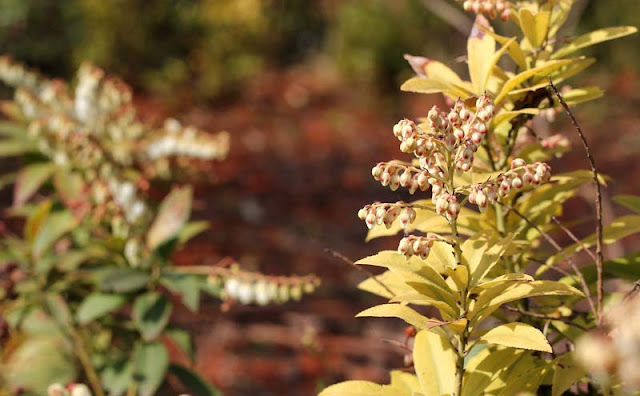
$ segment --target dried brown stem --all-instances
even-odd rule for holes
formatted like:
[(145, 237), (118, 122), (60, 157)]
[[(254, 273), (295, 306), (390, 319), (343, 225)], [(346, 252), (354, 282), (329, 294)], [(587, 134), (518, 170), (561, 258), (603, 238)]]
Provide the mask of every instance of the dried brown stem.
[(603, 291), (603, 265), (604, 261), (602, 248), (603, 244), (602, 206), (602, 194), (595, 162), (593, 157), (585, 135), (571, 110), (554, 84), (550, 76), (548, 79), (551, 88), (557, 97), (560, 103), (571, 119), (572, 124), (577, 132), (583, 145), (587, 157), (589, 161), (593, 177), (593, 181), (595, 186), (596, 192), (595, 202), (596, 206), (596, 234), (597, 238), (596, 247), (597, 289), (597, 309), (596, 322), (598, 326), (602, 323), (602, 310), (604, 294)]
[(591, 310), (595, 316), (598, 312), (594, 305), (593, 300), (584, 276), (571, 256), (565, 255), (561, 246), (547, 233), (512, 206), (505, 204), (501, 204), (524, 220), (530, 226), (540, 233), (547, 242), (553, 246), (558, 252), (562, 254), (563, 258), (568, 262), (578, 278)]
[(342, 254), (330, 248), (326, 248), (325, 252), (329, 254), (347, 264), (354, 267), (365, 274), (370, 277), (383, 288), (392, 296), (395, 296), (395, 293), (390, 289), (382, 282), (377, 278), (377, 276), (370, 271), (363, 267), (355, 264), (355, 262)]

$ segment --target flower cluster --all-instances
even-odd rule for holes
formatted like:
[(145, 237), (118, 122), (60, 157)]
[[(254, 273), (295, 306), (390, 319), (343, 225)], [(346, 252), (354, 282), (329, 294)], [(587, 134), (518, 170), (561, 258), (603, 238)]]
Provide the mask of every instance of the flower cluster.
[(408, 205), (401, 201), (399, 201), (394, 204), (388, 203), (374, 203), (359, 210), (358, 216), (361, 220), (365, 221), (368, 228), (371, 229), (376, 225), (380, 225), (384, 224), (387, 228), (390, 228), (395, 220), (399, 220), (403, 228), (407, 228), (409, 224), (413, 223), (416, 217), (416, 212), (412, 205)]
[(472, 186), (469, 195), (469, 202), (478, 206), (480, 211), (484, 211), (488, 204), (492, 204), (496, 203), (499, 197), (505, 197), (512, 191), (520, 191), (526, 188), (537, 186), (549, 180), (551, 176), (551, 168), (547, 163), (537, 162), (528, 165), (523, 159), (517, 158), (511, 162), (511, 169), (486, 182)]
[(273, 303), (282, 304), (292, 300), (297, 301), (301, 299), (303, 295), (313, 293), (320, 283), (319, 279), (312, 275), (300, 277), (271, 276), (252, 272), (242, 271), (237, 268), (230, 269), (216, 268), (214, 273), (209, 275), (208, 281), (211, 286), (221, 288), (220, 297), (236, 301), (244, 305), (254, 304), (264, 306)]
[[(87, 196), (73, 197), (84, 213), (91, 213), (95, 221), (110, 220), (114, 229), (114, 221), (132, 225), (144, 218), (149, 206), (142, 191), (136, 185), (148, 185), (152, 178), (172, 178), (181, 170), (193, 168), (188, 161), (223, 160), (229, 149), (229, 134), (223, 132), (213, 135), (192, 127), (184, 127), (174, 119), (167, 120), (161, 129), (140, 120), (137, 115), (131, 89), (120, 79), (109, 76), (102, 70), (89, 64), (83, 64), (78, 71), (76, 84), (74, 89), (62, 81), (46, 79), (6, 57), (0, 57), (0, 81), (15, 87), (14, 107), (2, 107), (5, 114), (26, 126), (26, 137), (35, 150), (46, 156), (54, 164), (81, 177), (82, 191), (88, 192)], [(175, 165), (168, 161), (173, 158), (178, 160)]]
[(399, 243), (398, 248), (398, 252), (408, 258), (414, 255), (419, 256), (423, 259), (427, 258), (435, 240), (436, 236), (432, 234), (425, 237), (410, 235), (403, 237)]
[(47, 389), (47, 396), (92, 396), (92, 393), (87, 385), (80, 383), (70, 383), (65, 387), (58, 383), (50, 385)]
[(486, 13), (490, 18), (494, 18), (499, 15), (502, 20), (508, 20), (512, 13), (512, 4), (506, 0), (464, 0), (463, 7), (466, 11), (471, 11), (477, 14)]
[(588, 333), (579, 340), (576, 346), (576, 354), (578, 359), (599, 381), (606, 382), (609, 376), (617, 376), (623, 383), (626, 389), (631, 393), (640, 389), (640, 344), (640, 296), (636, 295), (611, 309), (606, 318), (605, 328), (610, 332), (606, 335), (596, 331)]

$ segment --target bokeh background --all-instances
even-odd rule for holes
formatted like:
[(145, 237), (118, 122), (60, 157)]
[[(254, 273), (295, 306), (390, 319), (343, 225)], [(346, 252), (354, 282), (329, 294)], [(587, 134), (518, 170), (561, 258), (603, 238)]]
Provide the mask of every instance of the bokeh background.
[[(440, 60), (463, 72), (465, 40), (473, 19), (452, 2), (436, 0), (0, 0), (0, 51), (41, 70), (46, 75), (71, 78), (81, 62), (89, 60), (132, 83), (142, 117), (158, 121), (169, 115), (211, 131), (226, 130), (232, 134), (231, 158), (215, 167), (215, 173), (197, 186), (194, 218), (212, 221), (212, 227), (175, 258), (183, 265), (213, 265), (225, 257), (234, 257), (246, 268), (273, 274), (318, 274), (324, 283), (318, 292), (298, 303), (260, 309), (236, 305), (223, 313), (220, 302), (208, 299), (197, 316), (182, 308), (175, 321), (195, 333), (198, 347), (196, 370), (230, 395), (310, 395), (328, 384), (348, 378), (386, 381), (386, 370), (403, 366), (404, 350), (393, 343), (405, 341), (401, 321), (352, 318), (356, 313), (381, 299), (354, 290), (364, 275), (326, 251), (330, 248), (353, 260), (397, 245), (397, 237), (365, 243), (366, 227), (356, 216), (357, 209), (375, 200), (411, 199), (403, 192), (392, 193), (371, 179), (370, 169), (376, 162), (396, 158), (400, 154), (390, 128), (399, 119), (421, 117), (440, 97), (401, 93), (397, 87), (413, 73), (401, 56), (408, 53)], [(601, 61), (578, 78), (581, 85), (598, 84), (608, 91), (606, 97), (575, 110), (589, 137), (600, 170), (614, 177), (606, 196), (623, 193), (640, 194), (640, 51), (638, 35), (594, 48), (587, 54), (597, 56)], [(576, 11), (567, 25), (567, 35), (606, 26), (639, 24), (640, 4), (638, 0), (578, 0)], [(553, 165), (556, 172), (588, 166), (579, 149)], [(578, 199), (565, 212), (566, 219), (584, 219), (591, 206)], [(579, 147), (565, 115), (560, 114), (551, 131), (565, 134)], [(605, 207), (608, 218), (619, 211), (606, 199)], [(609, 254), (623, 253), (625, 244), (610, 246)], [(7, 208), (11, 193), (1, 190), (0, 197)], [(176, 350), (171, 358), (185, 361)]]

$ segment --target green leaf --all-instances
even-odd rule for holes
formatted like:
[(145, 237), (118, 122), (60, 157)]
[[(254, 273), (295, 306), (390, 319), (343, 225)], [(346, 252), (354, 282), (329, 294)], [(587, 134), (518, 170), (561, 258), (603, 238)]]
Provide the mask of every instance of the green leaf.
[(583, 48), (607, 41), (633, 34), (637, 32), (637, 28), (632, 26), (622, 26), (618, 27), (613, 27), (600, 29), (577, 37), (555, 52), (551, 56), (552, 59), (559, 59)]
[(456, 391), (455, 383), (456, 359), (456, 354), (446, 338), (434, 332), (428, 331), (421, 331), (416, 335), (413, 351), (414, 367), (420, 383), (422, 391), (425, 395), (431, 395), (454, 394)]
[(574, 356), (573, 352), (569, 352), (560, 356), (554, 360), (554, 368), (552, 390), (552, 396), (561, 396), (574, 384), (578, 382), (587, 375), (587, 371), (574, 361)]
[(408, 394), (388, 385), (380, 385), (367, 381), (358, 381), (352, 380), (336, 384), (329, 387), (320, 392), (318, 396), (409, 396)]
[(383, 304), (369, 308), (357, 314), (356, 317), (395, 317), (403, 320), (407, 323), (419, 329), (427, 329), (429, 324), (430, 319), (420, 314), (408, 306), (401, 304)]
[(0, 135), (8, 137), (15, 137), (22, 138), (27, 136), (27, 131), (25, 127), (17, 123), (11, 121), (3, 120), (0, 123)]
[(67, 211), (59, 211), (49, 215), (39, 228), (32, 245), (32, 254), (37, 259), (47, 252), (53, 245), (56, 242), (63, 236), (74, 229), (77, 225), (77, 222), (71, 213)]
[(102, 372), (102, 383), (112, 396), (119, 396), (123, 394), (128, 390), (129, 386), (133, 379), (133, 366), (131, 361), (121, 360), (107, 365)]
[(572, 89), (562, 94), (563, 98), (568, 105), (573, 105), (590, 101), (601, 97), (604, 95), (604, 91), (600, 88), (596, 86), (587, 87)]
[(195, 358), (195, 347), (191, 335), (187, 331), (180, 329), (174, 328), (169, 329), (165, 329), (164, 334), (171, 339), (172, 342), (182, 350), (189, 359), (193, 362)]
[(202, 378), (195, 372), (188, 368), (177, 364), (170, 364), (169, 371), (189, 390), (189, 394), (195, 396), (220, 396), (223, 394)]
[(109, 294), (105, 293), (95, 292), (85, 298), (77, 309), (76, 315), (76, 319), (79, 324), (83, 325), (88, 323), (120, 308), (127, 302), (127, 296), (122, 294)]
[(177, 237), (189, 217), (191, 212), (192, 196), (192, 189), (189, 186), (173, 190), (163, 201), (160, 206), (156, 218), (151, 226), (147, 236), (147, 244), (152, 251), (172, 239)]
[[(630, 235), (640, 232), (640, 215), (629, 215), (627, 216), (619, 217), (614, 220), (602, 230), (603, 236), (603, 241), (604, 245), (614, 243)], [(547, 266), (552, 266), (566, 257), (580, 251), (584, 248), (588, 248), (596, 244), (596, 235), (595, 233), (581, 240), (581, 244), (576, 243), (564, 249), (560, 252), (550, 257), (546, 262)]]
[(55, 164), (51, 163), (38, 163), (23, 168), (18, 174), (15, 184), (13, 204), (16, 208), (20, 206), (30, 199), (33, 195), (52, 175), (55, 170)]
[(144, 339), (148, 341), (157, 338), (168, 324), (171, 312), (171, 304), (165, 296), (156, 292), (149, 292), (137, 297), (133, 305), (132, 316), (135, 325), (142, 335)]
[(533, 115), (537, 115), (540, 110), (538, 109), (529, 108), (520, 110), (512, 111), (505, 111), (501, 112), (492, 119), (492, 125), (497, 126), (504, 122), (509, 121), (519, 115), (526, 114)]
[(485, 343), (505, 346), (513, 348), (542, 351), (552, 353), (552, 348), (545, 336), (541, 331), (530, 325), (518, 322), (509, 323), (501, 325), (489, 331), (478, 338), (478, 343)]
[(182, 301), (192, 312), (196, 312), (198, 310), (200, 297), (201, 283), (197, 275), (166, 271), (161, 274), (160, 278), (160, 282), (171, 291), (180, 295)]
[(561, 295), (576, 296), (584, 296), (580, 291), (570, 286), (559, 282), (551, 281), (534, 281), (532, 282), (513, 282), (498, 284), (479, 293), (478, 297), (470, 310), (468, 317), (470, 321), (474, 326), (485, 318), (489, 316), (502, 305), (509, 302), (525, 298), (540, 296), (557, 296)]
[(69, 383), (78, 378), (72, 350), (62, 337), (48, 335), (27, 337), (3, 360), (2, 369), (3, 387), (10, 389), (21, 389), (26, 392), (30, 391), (39, 395), (46, 395), (48, 386), (53, 383)]
[(146, 271), (129, 268), (108, 268), (108, 269), (101, 271), (96, 274), (100, 290), (107, 292), (122, 293), (132, 292), (146, 287), (150, 280), (150, 274)]
[(640, 214), (640, 197), (633, 195), (618, 195), (613, 198), (613, 201), (620, 205), (621, 205), (634, 212)]
[(36, 146), (32, 143), (24, 139), (11, 138), (11, 139), (0, 140), (0, 157), (6, 157), (19, 156), (23, 155), (27, 153), (37, 152)]
[(507, 382), (512, 375), (518, 375), (523, 366), (527, 369), (531, 368), (531, 352), (524, 350), (505, 348), (498, 349), (494, 347), (490, 348), (485, 344), (476, 344), (471, 350), (465, 361), (465, 371), (463, 381), (463, 387), (462, 396), (473, 396), (494, 395), (499, 393), (506, 386)]
[(63, 297), (59, 294), (55, 293), (48, 293), (45, 298), (46, 307), (47, 311), (56, 322), (59, 325), (63, 327), (70, 327), (72, 324), (72, 316), (68, 306), (66, 302)]
[(575, 61), (574, 59), (569, 59), (565, 60), (558, 60), (545, 63), (544, 65), (533, 68), (520, 73), (508, 80), (504, 85), (495, 100), (496, 105), (498, 104), (513, 90), (529, 79), (535, 76), (546, 76), (559, 69)]
[(151, 396), (155, 394), (157, 389), (163, 382), (169, 366), (169, 355), (164, 345), (160, 342), (142, 343), (135, 351), (133, 356), (134, 378), (138, 385), (138, 391), (141, 396)]
[(46, 219), (49, 215), (53, 204), (51, 200), (45, 200), (38, 204), (29, 216), (26, 221), (24, 229), (24, 234), (25, 238), (28, 242), (32, 242)]
[(180, 232), (178, 236), (178, 243), (183, 244), (199, 234), (205, 231), (209, 228), (210, 224), (208, 221), (195, 221), (186, 223)]

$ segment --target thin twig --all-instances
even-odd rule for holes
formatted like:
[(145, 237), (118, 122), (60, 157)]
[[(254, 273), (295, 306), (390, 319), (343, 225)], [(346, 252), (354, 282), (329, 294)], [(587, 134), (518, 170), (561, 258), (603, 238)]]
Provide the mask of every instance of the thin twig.
[(521, 309), (520, 308), (504, 305), (505, 308), (510, 311), (520, 313), (520, 314), (536, 318), (555, 321), (559, 321), (572, 326), (579, 328), (584, 331), (588, 331), (588, 329), (583, 326), (576, 323), (570, 319), (561, 317), (557, 317), (538, 313)]
[(559, 226), (561, 230), (565, 232), (574, 242), (580, 246), (582, 250), (586, 251), (589, 255), (594, 261), (598, 261), (596, 255), (583, 244), (575, 235), (575, 234), (562, 224), (556, 216), (552, 216), (552, 220)]
[(623, 301), (627, 301), (637, 293), (640, 291), (640, 280), (637, 280), (634, 284), (633, 288), (628, 292), (625, 295), (623, 299)]
[(597, 309), (596, 322), (598, 326), (602, 323), (602, 310), (604, 294), (603, 291), (603, 265), (604, 261), (602, 248), (603, 244), (602, 206), (601, 189), (598, 174), (593, 156), (592, 155), (585, 135), (571, 110), (554, 84), (550, 76), (548, 79), (551, 88), (555, 93), (560, 103), (571, 119), (572, 124), (577, 132), (580, 138), (589, 161), (593, 176), (593, 180), (596, 190), (595, 204), (596, 204), (596, 231), (597, 239), (596, 248), (597, 288)]
[(389, 288), (381, 281), (377, 277), (377, 276), (370, 271), (363, 267), (355, 264), (355, 262), (342, 254), (334, 250), (329, 248), (325, 248), (325, 252), (329, 254), (347, 264), (354, 267), (365, 274), (370, 277), (383, 288), (393, 297), (395, 296), (395, 293)]
[(512, 206), (505, 204), (501, 204), (524, 220), (530, 226), (540, 233), (545, 239), (550, 244), (557, 250), (570, 265), (578, 277), (582, 288), (584, 292), (590, 308), (594, 315), (598, 315), (594, 305), (593, 300), (584, 276), (572, 258), (564, 254), (561, 246), (547, 233)]

